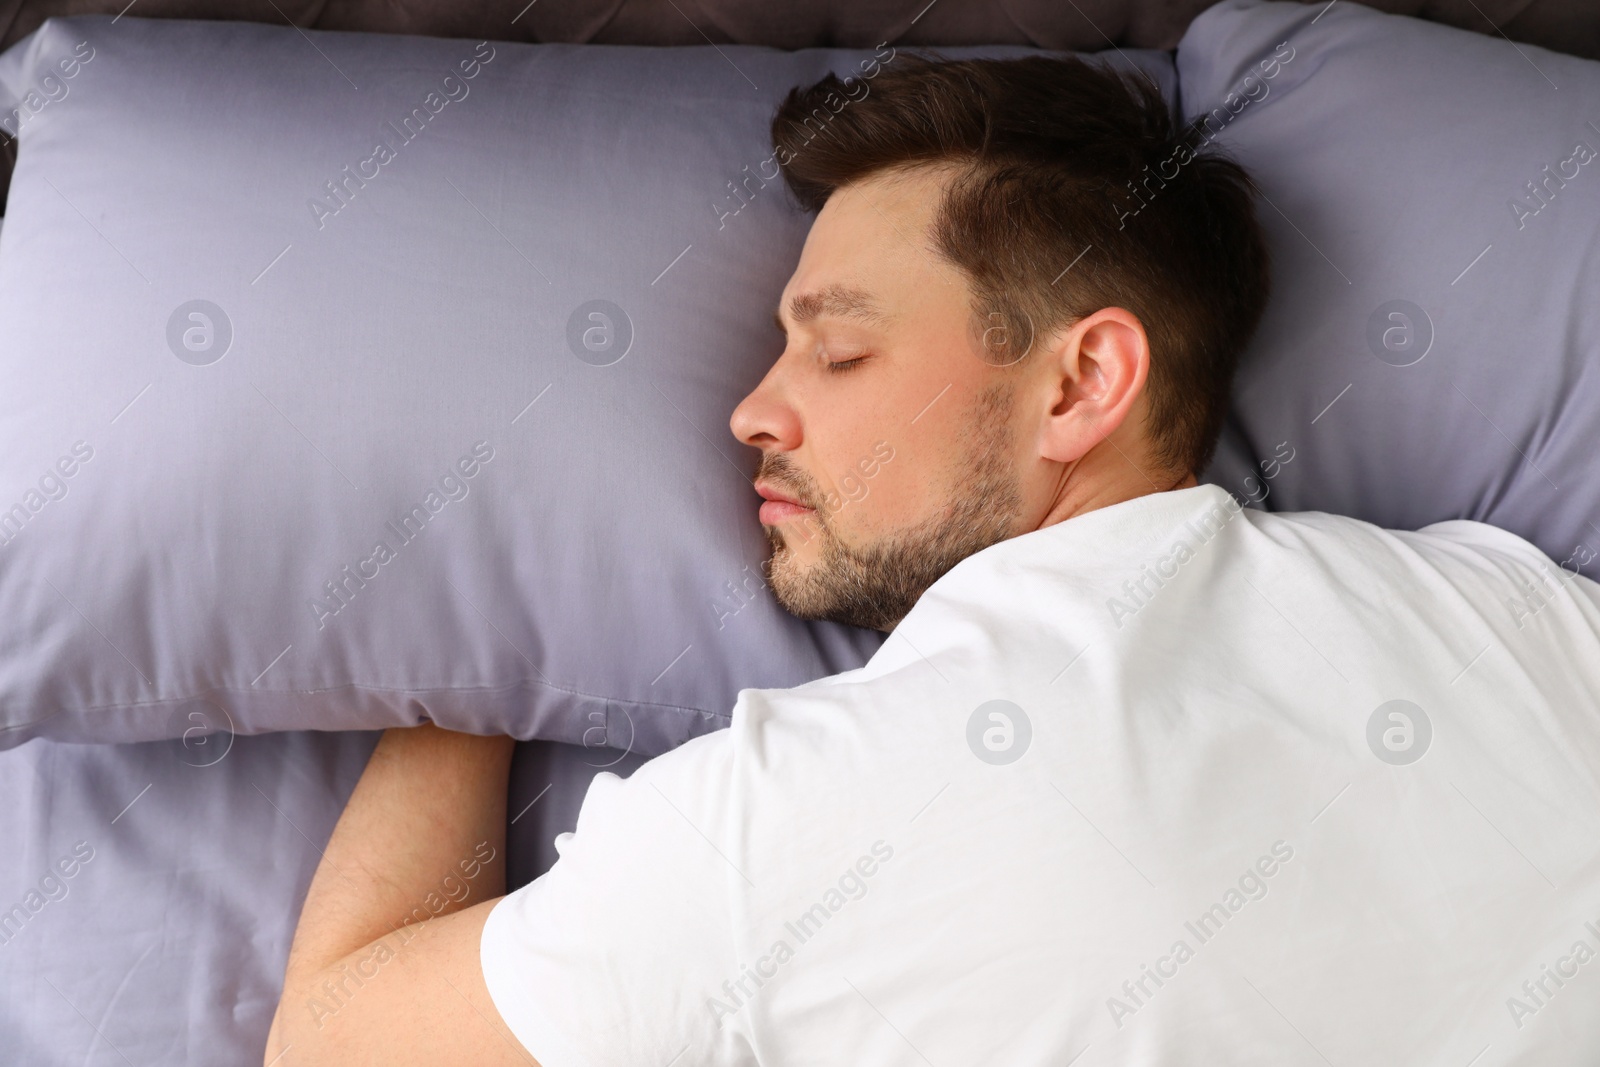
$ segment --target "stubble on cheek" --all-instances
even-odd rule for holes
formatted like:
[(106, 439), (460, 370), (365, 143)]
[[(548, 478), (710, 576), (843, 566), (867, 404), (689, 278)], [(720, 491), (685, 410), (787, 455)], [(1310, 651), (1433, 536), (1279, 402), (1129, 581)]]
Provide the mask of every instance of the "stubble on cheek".
[[(1022, 507), (1016, 474), (1009, 454), (1012, 434), (1008, 421), (1012, 390), (1003, 384), (985, 390), (974, 404), (964, 436), (967, 443), (945, 497), (933, 510), (908, 526), (848, 544), (839, 536), (836, 515), (831, 520), (820, 510), (809, 519), (766, 530), (774, 551), (768, 566), (769, 584), (782, 607), (801, 618), (829, 620), (884, 631), (894, 628), (928, 587), (960, 560), (1009, 536)], [(818, 501), (822, 494), (808, 493), (807, 503)]]

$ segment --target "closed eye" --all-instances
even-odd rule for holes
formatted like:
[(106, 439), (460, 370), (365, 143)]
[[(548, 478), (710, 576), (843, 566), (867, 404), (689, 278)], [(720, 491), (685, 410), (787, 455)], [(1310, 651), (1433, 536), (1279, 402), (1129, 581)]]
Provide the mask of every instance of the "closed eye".
[(825, 361), (825, 365), (828, 371), (833, 372), (842, 372), (850, 369), (864, 362), (869, 357), (863, 356), (846, 360), (834, 361)]

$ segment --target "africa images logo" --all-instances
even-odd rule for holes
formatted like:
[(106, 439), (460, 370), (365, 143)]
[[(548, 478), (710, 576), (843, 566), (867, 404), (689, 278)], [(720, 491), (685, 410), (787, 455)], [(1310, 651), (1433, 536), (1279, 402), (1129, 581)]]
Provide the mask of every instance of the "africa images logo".
[(396, 520), (384, 523), (383, 535), (375, 538), (371, 552), (351, 565), (345, 565), (335, 577), (324, 583), (325, 597), (310, 597), (307, 602), (320, 630), (324, 628), (328, 619), (338, 615), (363, 590), (383, 573), (382, 568), (398, 558), (400, 549), (414, 541), (449, 503), (464, 500), (470, 492), (470, 480), (476, 477), (495, 456), (494, 448), (488, 441), (477, 441), (469, 453), (460, 457), (449, 471), (437, 480), (437, 486), (428, 489), (421, 502), (414, 504)]
[(764, 985), (778, 975), (779, 969), (793, 959), (798, 948), (817, 936), (829, 921), (851, 902), (865, 898), (869, 889), (869, 881), (894, 855), (894, 848), (881, 838), (871, 844), (869, 854), (862, 854), (822, 893), (821, 897), (793, 919), (784, 923), (785, 936), (777, 937), (766, 954), (756, 960), (754, 967), (741, 963), (739, 976), (724, 981), (720, 990), (722, 996), (713, 995), (706, 997), (706, 1007), (718, 1029), (753, 999)]
[(472, 89), (467, 83), (481, 73), (482, 67), (492, 61), (496, 53), (492, 45), (485, 41), (476, 45), (472, 58), (461, 60), (454, 70), (444, 76), (436, 89), (428, 91), (417, 105), (396, 124), (392, 119), (386, 122), (373, 142), (371, 154), (351, 165), (345, 165), (335, 177), (325, 182), (326, 197), (311, 197), (306, 202), (316, 229), (323, 230), (328, 218), (338, 214), (399, 155), (400, 151), (426, 129), (429, 123), (451, 103), (464, 101)]

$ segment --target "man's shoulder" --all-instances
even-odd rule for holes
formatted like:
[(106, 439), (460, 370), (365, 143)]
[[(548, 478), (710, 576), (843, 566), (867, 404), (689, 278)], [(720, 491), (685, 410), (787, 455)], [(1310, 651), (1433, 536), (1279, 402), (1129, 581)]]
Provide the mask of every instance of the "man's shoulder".
[[(1369, 552), (1373, 550), (1407, 556), (1422, 556), (1435, 563), (1445, 559), (1491, 561), (1514, 568), (1545, 569), (1556, 563), (1540, 548), (1519, 535), (1489, 523), (1466, 519), (1441, 520), (1413, 529), (1391, 528), (1351, 516), (1319, 511), (1267, 512), (1248, 508), (1252, 526), (1270, 535), (1293, 531), (1308, 539), (1346, 545)], [(1576, 573), (1578, 565), (1567, 568)]]

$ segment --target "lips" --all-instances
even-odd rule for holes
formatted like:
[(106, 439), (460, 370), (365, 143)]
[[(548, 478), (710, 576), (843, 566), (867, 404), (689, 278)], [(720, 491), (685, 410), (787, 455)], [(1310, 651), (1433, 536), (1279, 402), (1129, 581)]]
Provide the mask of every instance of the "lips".
[(786, 521), (812, 514), (814, 510), (802, 504), (790, 496), (765, 483), (757, 483), (755, 488), (764, 501), (760, 508), (759, 519), (762, 524), (774, 526)]

